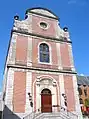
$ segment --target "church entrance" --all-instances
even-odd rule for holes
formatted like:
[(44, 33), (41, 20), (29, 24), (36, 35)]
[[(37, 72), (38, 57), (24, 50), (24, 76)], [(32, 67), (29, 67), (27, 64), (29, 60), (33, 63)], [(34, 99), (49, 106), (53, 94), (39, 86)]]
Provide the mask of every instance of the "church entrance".
[(48, 89), (43, 89), (41, 93), (41, 112), (52, 112), (52, 95), (50, 90)]

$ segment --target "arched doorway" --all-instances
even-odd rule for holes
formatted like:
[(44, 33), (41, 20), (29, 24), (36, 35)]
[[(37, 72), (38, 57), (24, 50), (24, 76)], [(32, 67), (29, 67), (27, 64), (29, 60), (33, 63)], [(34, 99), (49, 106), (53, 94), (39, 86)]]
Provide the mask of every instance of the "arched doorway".
[(41, 92), (41, 112), (52, 112), (52, 95), (50, 90), (48, 89), (43, 89)]

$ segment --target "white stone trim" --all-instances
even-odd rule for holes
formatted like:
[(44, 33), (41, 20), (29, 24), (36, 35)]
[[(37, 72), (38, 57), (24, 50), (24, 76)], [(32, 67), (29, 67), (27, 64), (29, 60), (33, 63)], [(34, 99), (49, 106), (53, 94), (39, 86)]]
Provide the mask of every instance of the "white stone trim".
[(13, 33), (11, 41), (14, 43), (16, 43), (16, 40), (18, 35), (15, 33)]
[[(40, 37), (36, 36), (28, 35), (26, 34), (16, 33), (17, 35), (26, 36), (27, 38), (27, 36), (32, 38), (39, 39), (43, 41), (44, 40), (46, 42), (50, 41), (48, 42), (54, 42), (54, 40), (45, 38)], [(55, 39), (55, 43), (59, 43), (63, 44), (65, 42), (62, 42), (59, 40), (60, 41), (56, 40)], [(29, 31), (29, 33), (30, 33), (30, 32)]]
[[(34, 103), (35, 102), (34, 99), (35, 101), (34, 96), (34, 91), (35, 93), (34, 88), (34, 84), (36, 87), (35, 82), (35, 80), (32, 85), (32, 97), (33, 103), (33, 107), (32, 111), (36, 111), (33, 109), (35, 108)], [(33, 80), (33, 79), (32, 78), (32, 80)]]
[(60, 29), (59, 22), (58, 20), (56, 27), (56, 38), (60, 38), (58, 39), (64, 38), (64, 31), (61, 27)]
[(27, 21), (29, 25), (28, 28), (28, 32), (32, 33), (32, 15), (30, 15), (32, 14), (28, 15)]
[[(54, 86), (53, 87), (53, 83), (52, 84), (52, 85), (50, 85), (44, 84), (46, 85), (42, 84), (42, 86), (40, 83), (40, 86), (36, 84), (36, 101), (37, 99), (36, 104), (36, 110), (40, 108), (41, 108), (41, 91), (46, 88), (50, 90), (52, 94), (52, 105), (57, 105), (57, 96), (59, 100), (59, 96), (57, 95), (57, 91), (58, 89), (58, 93), (59, 95), (59, 88), (57, 83), (55, 79), (54, 79), (53, 81), (52, 79), (54, 78), (48, 78), (50, 77), (46, 78), (52, 81), (52, 82), (55, 80), (56, 83), (56, 86)], [(38, 79), (38, 78), (36, 78), (33, 84), (33, 88), (35, 85), (34, 86), (35, 83)], [(42, 77), (38, 77), (42, 79), (39, 80), (39, 82), (43, 79), (45, 78), (44, 77), (42, 78)], [(34, 87), (33, 89), (33, 95), (34, 93)], [(34, 100), (34, 95), (33, 98)], [(52, 111), (54, 111), (53, 109)], [(43, 75), (42, 74), (42, 76), (43, 76)], [(56, 89), (57, 87), (57, 90)], [(58, 102), (59, 104), (59, 101)], [(41, 110), (40, 109), (40, 111), (41, 111)]]
[(59, 96), (60, 94), (60, 106), (66, 108), (65, 104), (64, 103), (64, 99), (62, 95), (63, 94), (65, 94), (64, 81), (64, 79), (63, 74), (60, 74), (59, 77), (59, 82), (60, 92)]
[(78, 90), (77, 89), (78, 87), (77, 82), (77, 78), (75, 74), (73, 77), (73, 87), (74, 91), (75, 103), (75, 112), (78, 116), (78, 119), (81, 119), (82, 117), (82, 115), (79, 101)]
[(68, 44), (68, 49), (70, 61), (71, 67), (74, 72), (75, 70), (73, 58), (72, 45), (70, 44)]
[[(56, 87), (53, 87), (53, 85), (40, 85), (40, 87), (37, 87), (36, 85), (36, 90), (38, 90), (38, 92), (36, 92), (36, 101), (37, 99), (36, 105), (36, 109), (39, 109), (41, 106), (41, 91), (46, 88), (50, 90), (52, 94), (52, 105), (57, 105), (57, 96)], [(54, 111), (53, 109), (52, 111)]]
[(11, 69), (9, 69), (7, 79), (6, 91), (5, 104), (12, 112), (13, 110), (13, 92), (14, 84), (13, 86), (14, 80), (14, 71)]
[[(56, 18), (56, 16), (48, 11), (47, 10), (39, 9), (34, 9), (30, 11), (37, 13), (40, 13), (44, 15), (50, 16), (50, 17)], [(46, 16), (42, 16), (42, 17), (46, 17), (47, 18)], [(29, 13), (32, 14), (34, 13)], [(37, 15), (40, 16), (42, 15)], [(51, 19), (53, 18), (49, 18)], [(56, 19), (55, 18), (55, 20), (56, 20)]]
[(40, 109), (41, 112), (41, 100), (40, 102), (41, 98), (40, 87), (38, 86), (37, 85), (36, 83), (36, 110), (39, 109)]
[(15, 60), (16, 50), (16, 43), (17, 35), (13, 33), (11, 40), (8, 54), (8, 58), (7, 63), (14, 64), (15, 64)]
[[(42, 43), (41, 41), (38, 45), (38, 62), (39, 64), (43, 64), (52, 65), (52, 51), (51, 46), (48, 42), (44, 41)], [(49, 49), (49, 59), (50, 57), (49, 61), (50, 59), (49, 63), (45, 62), (40, 62), (40, 57), (39, 48), (40, 44), (41, 44), (44, 43), (48, 45)]]
[[(49, 23), (45, 21), (42, 21), (38, 22), (38, 25), (41, 29), (46, 30), (50, 27)], [(40, 25), (41, 22), (46, 24), (47, 26), (48, 27), (44, 28)]]
[[(13, 30), (17, 30), (21, 29), (28, 32), (32, 33), (32, 15), (28, 15), (28, 18), (23, 20), (15, 20)], [(25, 35), (24, 34), (24, 36), (25, 36)]]
[[(35, 70), (30, 69), (32, 70), (28, 69), (16, 68), (10, 68), (13, 69), (15, 71), (22, 71), (22, 72), (26, 71), (30, 72), (28, 71), (38, 73), (43, 73), (49, 76), (50, 74), (54, 74), (58, 75), (60, 74), (67, 75), (71, 75), (69, 76), (75, 75), (70, 73), (65, 73), (57, 72), (54, 70), (56, 72), (53, 72), (49, 71), (51, 72), (42, 71), (38, 71), (34, 69)], [(40, 69), (40, 68), (39, 67), (39, 69)]]
[(34, 81), (36, 81), (38, 78), (40, 82), (43, 78), (44, 80), (44, 77), (47, 77), (47, 79), (51, 79), (51, 80), (56, 82), (57, 84), (57, 82), (52, 76), (48, 75), (40, 75), (42, 76), (37, 76), (37, 79)]
[[(52, 105), (58, 105), (57, 100), (58, 95), (57, 94), (58, 87), (56, 86), (54, 87), (53, 85), (51, 90), (52, 94)], [(54, 113), (57, 109), (56, 107), (54, 111), (54, 107), (52, 110)], [(56, 89), (57, 87), (57, 91)]]
[(32, 112), (32, 107), (30, 105), (29, 97), (28, 93), (31, 93), (32, 95), (32, 72), (27, 72), (26, 75), (26, 102), (25, 109), (25, 113), (29, 113)]
[(45, 20), (45, 18), (52, 21), (58, 22), (58, 20), (57, 19), (53, 19), (49, 17), (41, 16), (36, 14), (28, 13), (28, 17), (30, 15), (35, 16), (40, 18), (44, 18)]
[(32, 38), (30, 37), (28, 37), (28, 41), (27, 54), (27, 66), (32, 66)]
[(62, 69), (62, 66), (61, 57), (60, 44), (61, 43), (56, 43), (57, 53), (58, 65), (58, 69)]

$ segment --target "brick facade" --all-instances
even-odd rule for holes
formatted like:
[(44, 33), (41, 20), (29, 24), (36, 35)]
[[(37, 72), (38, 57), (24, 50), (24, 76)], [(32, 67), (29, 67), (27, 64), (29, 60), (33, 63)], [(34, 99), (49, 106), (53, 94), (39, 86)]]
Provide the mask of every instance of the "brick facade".
[[(32, 10), (28, 10), (26, 19), (21, 21), (15, 17), (14, 27), (13, 27), (9, 50), (7, 57), (6, 66), (6, 71), (8, 76), (4, 83), (5, 83), (5, 87), (4, 92), (6, 93), (5, 100), (5, 104), (10, 110), (12, 112), (17, 115), (17, 117), (21, 118), (26, 115), (31, 113), (32, 111), (40, 109), (42, 107), (41, 98), (41, 93), (43, 89), (47, 89), (50, 90), (52, 98), (52, 112), (54, 112), (54, 110), (53, 106), (62, 106), (63, 107), (74, 113), (79, 115), (80, 118), (81, 114), (80, 108), (77, 109), (76, 107), (79, 106), (77, 90), (77, 86), (76, 73), (75, 68), (73, 62), (72, 47), (71, 42), (69, 38), (69, 33), (68, 31), (66, 32), (58, 26), (58, 18), (52, 13), (46, 10), (42, 9), (30, 9)], [(43, 44), (42, 43), (47, 45), (49, 49), (49, 62), (41, 62), (40, 59), (40, 44)], [(11, 86), (6, 83), (10, 80), (9, 76), (9, 72), (12, 77), (12, 81)], [(9, 99), (8, 96), (8, 90), (13, 92), (9, 94), (9, 97), (11, 97), (10, 104), (11, 107), (8, 106)], [(67, 98), (67, 106), (65, 105), (65, 101), (63, 95), (64, 94), (65, 94)], [(14, 45), (12, 48), (11, 45), (13, 42), (14, 40)], [(57, 107), (57, 111), (59, 111), (59, 107)], [(40, 26), (41, 21), (43, 26)], [(11, 74), (10, 69), (11, 67), (12, 72)], [(9, 117), (7, 113), (7, 118), (10, 118)], [(10, 63), (12, 59), (13, 63)], [(75, 82), (74, 79), (74, 75), (75, 77)], [(47, 28), (45, 28), (46, 26), (47, 24)], [(12, 87), (12, 89), (9, 88)], [(66, 36), (66, 41), (65, 39)]]
[(14, 84), (13, 97), (13, 111), (17, 113), (21, 113), (19, 112), (25, 113), (25, 109), (26, 99), (26, 72), (23, 72), (19, 71), (21, 72), (17, 71), (19, 72), (14, 72), (14, 82), (13, 86)]

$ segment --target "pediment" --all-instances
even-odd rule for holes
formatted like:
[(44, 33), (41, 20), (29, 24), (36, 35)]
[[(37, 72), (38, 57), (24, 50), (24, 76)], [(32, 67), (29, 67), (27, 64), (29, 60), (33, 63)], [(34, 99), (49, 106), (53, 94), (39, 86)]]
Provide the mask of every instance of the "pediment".
[(40, 7), (36, 8), (32, 8), (27, 10), (26, 13), (29, 12), (30, 13), (31, 12), (44, 15), (47, 16), (52, 17), (56, 19), (58, 19), (58, 17), (51, 11), (45, 8), (41, 8)]

